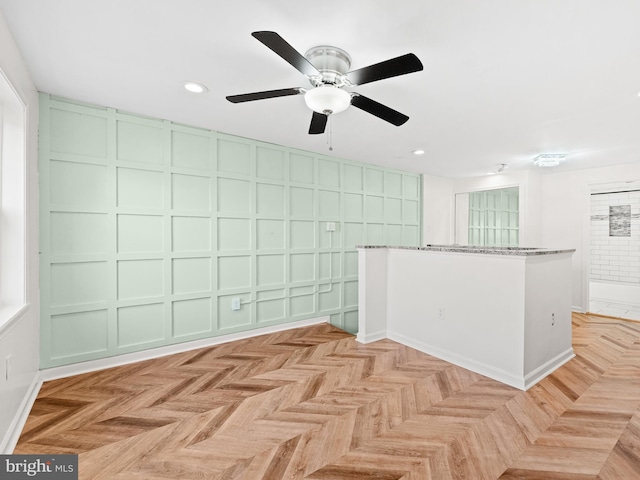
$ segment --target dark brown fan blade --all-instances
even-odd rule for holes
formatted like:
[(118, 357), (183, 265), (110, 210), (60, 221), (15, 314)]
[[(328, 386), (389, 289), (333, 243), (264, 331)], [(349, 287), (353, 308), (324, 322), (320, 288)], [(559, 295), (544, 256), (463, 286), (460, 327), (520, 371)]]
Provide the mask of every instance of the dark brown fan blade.
[(405, 55), (401, 56), (366, 67), (356, 70), (347, 73), (347, 77), (352, 85), (360, 85), (392, 77), (415, 72), (423, 70), (423, 65), (415, 54), (410, 53)]
[(328, 115), (320, 113), (314, 111), (313, 114), (309, 130), (309, 134), (320, 134), (324, 133), (328, 119)]
[(310, 76), (320, 75), (320, 73), (307, 59), (296, 50), (279, 35), (275, 32), (269, 31), (258, 31), (252, 33), (252, 36), (258, 40), (277, 54), (299, 71), (305, 75)]
[(351, 99), (351, 103), (353, 106), (363, 110), (396, 126), (399, 126), (405, 123), (409, 118), (409, 117), (401, 113), (386, 106), (359, 94), (354, 94)]
[(303, 93), (303, 90), (300, 88), (289, 88), (285, 89), (273, 90), (268, 91), (256, 92), (244, 94), (227, 96), (226, 99), (233, 103), (239, 103), (285, 96), (296, 95)]

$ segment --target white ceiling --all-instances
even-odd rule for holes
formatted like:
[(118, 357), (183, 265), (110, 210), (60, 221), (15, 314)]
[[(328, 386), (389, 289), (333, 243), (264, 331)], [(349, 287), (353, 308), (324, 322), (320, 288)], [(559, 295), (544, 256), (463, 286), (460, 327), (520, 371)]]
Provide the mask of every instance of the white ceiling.
[[(640, 0), (407, 0), (399, 1), (369, 0), (302, 2), (291, 0), (0, 0), (0, 7), (39, 90), (56, 95), (315, 152), (422, 173), (452, 177), (480, 176), (506, 162), (511, 170), (529, 168), (533, 157), (541, 153), (567, 153), (567, 160), (558, 170), (640, 162)], [(300, 73), (250, 35), (255, 30), (275, 30), (302, 54), (314, 45), (331, 44), (350, 52), (353, 70), (413, 51), (423, 61), (425, 71), (355, 87), (355, 91), (408, 115), (411, 120), (398, 128), (353, 107), (333, 117), (333, 152), (328, 152), (327, 137), (307, 135), (311, 114), (300, 95), (239, 104), (226, 102), (225, 95), (309, 85)], [(211, 90), (205, 95), (188, 94), (181, 86), (187, 79), (203, 83)], [(427, 152), (419, 158), (410, 153), (420, 147)]]

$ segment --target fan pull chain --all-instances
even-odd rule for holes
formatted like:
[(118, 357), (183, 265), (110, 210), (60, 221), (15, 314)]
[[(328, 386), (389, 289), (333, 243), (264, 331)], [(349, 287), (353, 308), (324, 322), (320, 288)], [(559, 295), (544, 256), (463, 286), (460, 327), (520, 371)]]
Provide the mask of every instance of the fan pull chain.
[(327, 142), (329, 146), (329, 151), (333, 151), (332, 142), (332, 120), (331, 115), (328, 115), (328, 119), (329, 127), (327, 137)]

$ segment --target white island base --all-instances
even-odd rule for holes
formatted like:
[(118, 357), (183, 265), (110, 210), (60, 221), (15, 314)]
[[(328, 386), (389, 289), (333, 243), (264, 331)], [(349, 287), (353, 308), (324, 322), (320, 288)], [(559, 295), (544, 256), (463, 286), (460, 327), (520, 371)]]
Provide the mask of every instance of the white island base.
[(574, 357), (571, 340), (571, 250), (513, 249), (483, 249), (470, 247), (434, 246), (430, 247), (359, 247), (359, 329), (356, 341), (367, 343), (388, 338), (462, 367), (520, 389), (526, 390)]

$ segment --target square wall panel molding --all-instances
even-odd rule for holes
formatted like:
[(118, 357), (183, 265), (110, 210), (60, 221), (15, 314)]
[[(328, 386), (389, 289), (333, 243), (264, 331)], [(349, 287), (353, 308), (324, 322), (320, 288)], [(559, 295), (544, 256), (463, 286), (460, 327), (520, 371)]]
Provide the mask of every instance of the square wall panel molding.
[(328, 315), (332, 324), (355, 334), (357, 329), (357, 244), (420, 245), (420, 175), (335, 158), (159, 120), (40, 94), (41, 356), (43, 369)]

